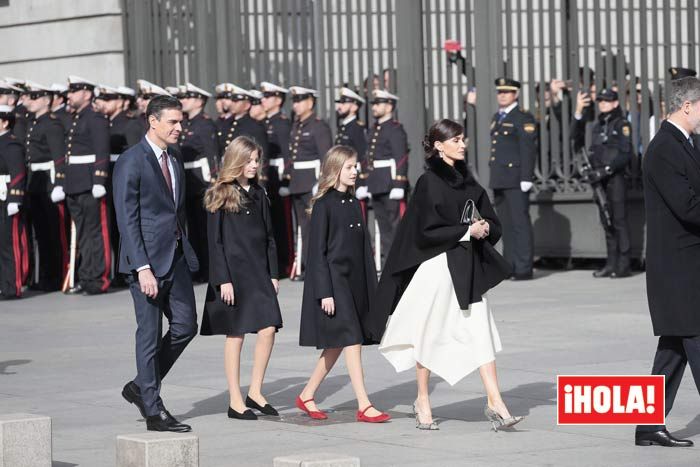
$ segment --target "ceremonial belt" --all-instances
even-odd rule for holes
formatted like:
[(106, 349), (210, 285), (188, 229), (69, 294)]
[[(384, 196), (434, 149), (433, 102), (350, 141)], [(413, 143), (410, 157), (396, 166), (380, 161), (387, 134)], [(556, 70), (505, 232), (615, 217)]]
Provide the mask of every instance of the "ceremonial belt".
[(8, 173), (8, 175), (4, 174), (0, 174), (0, 201), (5, 201), (7, 198), (7, 186), (11, 181), (11, 177)]
[(272, 166), (277, 168), (278, 174), (280, 181), (283, 177), (284, 169), (284, 159), (282, 158), (275, 158), (273, 159), (269, 159), (269, 166)]
[(202, 174), (202, 178), (207, 182), (211, 181), (211, 173), (208, 159), (204, 157), (191, 162), (185, 162), (184, 167), (186, 170), (201, 169)]
[(73, 165), (91, 164), (96, 162), (96, 155), (74, 155), (68, 156), (68, 164)]
[(55, 165), (54, 161), (48, 161), (44, 162), (30, 163), (30, 172), (49, 171), (50, 173), (50, 179), (52, 184), (56, 183), (55, 182)]
[(396, 175), (397, 170), (396, 163), (395, 159), (390, 159), (386, 160), (377, 160), (373, 161), (374, 168), (391, 168), (391, 173), (392, 181), (396, 179)]
[(294, 162), (293, 166), (295, 170), (315, 169), (316, 178), (318, 178), (320, 174), (321, 161), (317, 159), (317, 160), (306, 161)]

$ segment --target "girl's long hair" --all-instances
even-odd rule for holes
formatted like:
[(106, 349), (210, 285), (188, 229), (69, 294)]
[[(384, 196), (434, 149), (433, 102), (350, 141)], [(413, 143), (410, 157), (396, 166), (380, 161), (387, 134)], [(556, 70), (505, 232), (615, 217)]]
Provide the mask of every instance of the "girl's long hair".
[[(329, 149), (324, 157), (321, 168), (321, 172), (319, 177), (317, 193), (311, 198), (310, 206), (307, 212), (310, 214), (316, 201), (326, 194), (330, 189), (335, 188), (339, 181), (341, 171), (346, 161), (353, 157), (357, 158), (357, 152), (349, 146), (337, 145)], [(347, 189), (350, 194), (354, 194), (354, 186)]]
[[(207, 211), (213, 213), (220, 209), (233, 212), (239, 212), (244, 202), (238, 189), (233, 186), (233, 182), (242, 175), (245, 167), (249, 163), (252, 153), (257, 151), (258, 157), (262, 158), (262, 149), (253, 139), (243, 136), (234, 139), (226, 148), (217, 178), (211, 187), (207, 189), (204, 198), (204, 204)], [(262, 161), (260, 161), (257, 176), (253, 179), (257, 182)]]

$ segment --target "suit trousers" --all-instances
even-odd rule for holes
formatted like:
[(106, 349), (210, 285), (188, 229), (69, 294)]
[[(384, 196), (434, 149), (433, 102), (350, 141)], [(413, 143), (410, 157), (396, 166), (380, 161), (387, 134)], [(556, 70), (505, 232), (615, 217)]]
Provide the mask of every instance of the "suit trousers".
[[(389, 198), (389, 194), (372, 195), (372, 205), (375, 217), (379, 226), (380, 235), (381, 239), (379, 247), (380, 248), (381, 266), (383, 267), (391, 246), (393, 242), (395, 233), (400, 219), (400, 210), (401, 200), (393, 200)], [(378, 247), (375, 242), (374, 248)]]
[(528, 275), (532, 273), (533, 265), (533, 240), (532, 227), (529, 212), (529, 193), (523, 193), (518, 187), (508, 189), (494, 189), (494, 206), (503, 227), (503, 255), (507, 261), (511, 263), (515, 275)]
[(307, 212), (312, 197), (312, 193), (304, 193), (302, 194), (295, 194), (291, 195), (293, 208), (297, 223), (297, 225), (301, 227), (302, 245), (301, 259), (302, 263), (302, 271), (305, 269), (308, 252), (308, 244), (309, 232), (310, 216)]
[(66, 203), (72, 219), (76, 226), (77, 234), (77, 245), (80, 258), (77, 270), (79, 281), (85, 291), (89, 293), (99, 293), (106, 292), (110, 285), (111, 263), (111, 251), (107, 202), (107, 195), (97, 199), (92, 196), (91, 192), (66, 195)]
[[(700, 392), (700, 336), (660, 336), (652, 368), (651, 375), (665, 375), (665, 412), (666, 416), (670, 413), (685, 370), (686, 364), (690, 366), (696, 387)], [(638, 425), (637, 432), (651, 432), (665, 429), (665, 425)]]
[[(181, 249), (178, 248), (170, 271), (163, 278), (157, 278), (159, 290), (156, 299), (151, 299), (141, 292), (137, 273), (133, 273), (128, 279), (130, 290), (134, 304), (137, 324), (136, 339), (136, 354), (137, 376), (134, 381), (140, 389), (147, 416), (156, 415), (164, 409), (160, 395), (161, 382), (185, 348), (197, 333), (196, 306), (191, 276)], [(163, 314), (169, 320), (169, 328), (166, 334), (162, 336), (162, 320)]]

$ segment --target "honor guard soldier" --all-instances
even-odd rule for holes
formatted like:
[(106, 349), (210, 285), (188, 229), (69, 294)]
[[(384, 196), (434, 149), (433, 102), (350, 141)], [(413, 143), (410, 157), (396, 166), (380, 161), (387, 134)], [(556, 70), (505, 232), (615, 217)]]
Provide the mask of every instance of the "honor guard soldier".
[(253, 96), (246, 90), (230, 83), (222, 83), (221, 86), (223, 90), (224, 102), (231, 112), (231, 116), (222, 125), (221, 132), (218, 136), (219, 146), (219, 152), (222, 158), (228, 145), (238, 136), (246, 136), (252, 138), (261, 146), (263, 153), (260, 158), (263, 163), (267, 156), (268, 150), (267, 134), (263, 123), (257, 121), (250, 117), (249, 112), (252, 104)]
[(408, 155), (409, 151), (406, 132), (401, 124), (392, 117), (399, 98), (384, 90), (375, 89), (372, 93), (372, 113), (376, 121), (368, 136), (368, 150), (361, 176), (361, 185), (367, 186), (366, 191), (360, 189), (360, 196), (371, 197), (373, 210), (379, 229), (380, 241), (375, 243), (375, 249), (379, 247), (381, 268), (391, 246), (401, 213), (401, 206), (405, 199), (408, 182)]
[[(588, 124), (592, 125), (592, 136), (589, 154), (591, 169), (587, 178), (591, 184), (600, 183), (605, 191), (610, 213), (600, 212), (606, 236), (607, 260), (603, 268), (593, 273), (595, 278), (608, 277), (618, 278), (630, 276), (630, 242), (626, 214), (626, 190), (625, 171), (632, 158), (633, 150), (631, 126), (620, 106), (617, 92), (609, 89), (603, 89), (597, 95), (599, 114), (597, 120)], [(576, 151), (585, 145), (586, 121), (582, 118), (583, 103), (579, 101), (576, 108), (572, 134)], [(607, 227), (606, 215), (611, 218), (611, 226)]]
[(67, 292), (73, 294), (97, 294), (106, 292), (110, 284), (111, 259), (108, 210), (107, 205), (107, 185), (109, 177), (109, 131), (107, 118), (93, 110), (91, 105), (96, 84), (76, 76), (70, 76), (68, 82), (68, 101), (73, 110), (73, 120), (66, 139), (66, 159), (62, 169), (57, 170), (56, 179), (57, 184), (52, 193), (52, 199), (60, 200), (65, 193), (66, 203), (77, 233), (77, 250), (80, 256), (79, 266), (77, 270), (79, 282)]
[(146, 117), (146, 111), (148, 104), (153, 97), (157, 95), (165, 95), (170, 96), (171, 94), (161, 87), (143, 79), (139, 79), (137, 82), (136, 117), (142, 129), (142, 137), (148, 131), (148, 123)]
[(200, 267), (193, 280), (200, 282), (207, 282), (209, 269), (208, 264), (207, 215), (203, 202), (204, 194), (216, 172), (218, 162), (217, 131), (214, 123), (209, 116), (204, 113), (204, 108), (211, 93), (189, 83), (180, 88), (179, 98), (187, 118), (183, 121), (179, 144), (186, 175), (186, 205), (188, 229), (188, 237), (200, 262)]
[(12, 132), (20, 143), (23, 143), (27, 131), (26, 116), (27, 112), (23, 105), (20, 104), (20, 98), (25, 90), (6, 81), (0, 81), (0, 105), (6, 105), (12, 107), (15, 114), (15, 120)]
[(27, 272), (27, 238), (20, 211), (25, 192), (26, 174), (23, 146), (12, 133), (15, 117), (14, 107), (6, 105), (0, 105), (0, 292), (3, 298), (17, 298), (22, 296), (22, 287), (26, 280)]
[(263, 122), (266, 118), (266, 114), (262, 103), (263, 93), (255, 89), (248, 90), (248, 92), (251, 96), (251, 106), (249, 112), (250, 117), (254, 120), (258, 122)]
[(215, 123), (217, 130), (217, 145), (219, 145), (220, 137), (228, 128), (228, 124), (227, 120), (231, 118), (232, 115), (230, 107), (231, 103), (229, 99), (230, 95), (226, 90), (225, 82), (215, 87), (215, 105), (217, 116)]
[(27, 81), (9, 77), (5, 77), (4, 81), (13, 86), (20, 89), (21, 91), (14, 109), (15, 111), (16, 119), (13, 131), (14, 134), (21, 143), (24, 144), (30, 117), (28, 110), (27, 110), (24, 102), (27, 90)]
[(54, 93), (51, 89), (29, 81), (26, 106), (32, 116), (25, 142), (25, 152), (28, 169), (28, 179), (27, 183), (29, 219), (37, 249), (34, 253), (32, 288), (45, 291), (53, 291), (60, 290), (62, 281), (68, 265), (65, 206), (60, 197), (55, 200), (50, 197), (56, 185), (56, 173), (63, 170), (65, 154), (65, 134), (63, 125), (55, 115), (50, 112)]
[(261, 102), (266, 115), (264, 121), (268, 142), (268, 157), (266, 169), (267, 184), (266, 188), (271, 205), (271, 214), (278, 256), (278, 270), (283, 274), (289, 275), (294, 261), (294, 235), (291, 200), (289, 196), (288, 180), (284, 180), (285, 165), (289, 162), (289, 140), (292, 122), (281, 110), (289, 90), (269, 82), (261, 82), (260, 87), (262, 96)]
[(500, 78), (495, 81), (499, 111), (494, 115), (491, 124), (490, 186), (494, 191), (495, 200), (494, 206), (503, 225), (504, 256), (513, 266), (513, 280), (527, 280), (533, 278), (533, 238), (529, 210), (529, 192), (533, 185), (532, 181), (537, 147), (536, 139), (537, 135), (535, 118), (531, 113), (521, 110), (518, 106), (518, 100), (521, 83), (509, 78)]
[[(288, 91), (291, 93), (295, 117), (290, 136), (290, 152), (291, 164), (286, 167), (285, 175), (289, 180), (289, 190), (298, 227), (297, 233), (301, 232), (301, 238), (297, 239), (295, 275), (292, 280), (303, 280), (307, 255), (309, 216), (308, 211), (313, 193), (316, 189), (320, 172), (321, 160), (332, 146), (333, 140), (329, 125), (315, 115), (315, 105), (318, 91), (298, 86), (291, 86)], [(301, 252), (297, 247), (301, 239)]]
[(72, 123), (72, 115), (69, 107), (67, 104), (67, 86), (57, 83), (53, 83), (50, 88), (52, 90), (53, 94), (51, 113), (57, 118), (64, 128), (64, 134), (67, 134)]
[(358, 119), (358, 114), (361, 107), (366, 102), (363, 98), (347, 87), (342, 87), (339, 91), (336, 100), (336, 112), (338, 129), (335, 140), (335, 145), (343, 145), (351, 147), (358, 153), (358, 163), (362, 163), (367, 151), (366, 126), (364, 122)]

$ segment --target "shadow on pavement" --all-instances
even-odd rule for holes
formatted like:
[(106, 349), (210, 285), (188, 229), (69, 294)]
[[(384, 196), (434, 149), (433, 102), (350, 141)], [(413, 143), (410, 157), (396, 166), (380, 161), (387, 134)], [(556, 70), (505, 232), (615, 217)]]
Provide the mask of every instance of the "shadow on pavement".
[(27, 364), (32, 362), (32, 360), (26, 359), (21, 359), (17, 360), (12, 360), (4, 361), (0, 362), (0, 375), (9, 375), (16, 374), (16, 372), (8, 372), (6, 368), (13, 366), (17, 366)]

